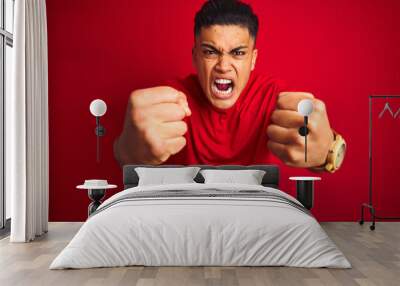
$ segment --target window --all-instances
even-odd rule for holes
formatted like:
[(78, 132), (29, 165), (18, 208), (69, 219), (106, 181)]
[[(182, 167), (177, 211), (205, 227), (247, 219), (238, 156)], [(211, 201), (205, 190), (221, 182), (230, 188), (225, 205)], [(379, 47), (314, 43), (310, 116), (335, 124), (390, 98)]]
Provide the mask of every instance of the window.
[(0, 77), (0, 226), (1, 230), (0, 237), (4, 231), (9, 231), (11, 213), (10, 206), (11, 208), (10, 193), (5, 188), (4, 175), (5, 171), (4, 166), (5, 152), (4, 148), (5, 136), (5, 96), (11, 92), (11, 71), (13, 63), (13, 57), (12, 53), (13, 41), (14, 19), (14, 6), (15, 0), (0, 0)]

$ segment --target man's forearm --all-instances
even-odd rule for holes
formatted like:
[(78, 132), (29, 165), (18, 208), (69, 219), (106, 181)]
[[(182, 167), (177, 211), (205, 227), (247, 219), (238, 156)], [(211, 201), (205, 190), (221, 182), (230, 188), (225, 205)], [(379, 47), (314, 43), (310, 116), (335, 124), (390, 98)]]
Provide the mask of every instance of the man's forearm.
[(121, 151), (119, 145), (119, 141), (120, 137), (117, 137), (114, 142), (113, 147), (114, 157), (121, 167), (126, 164), (125, 160), (122, 159), (123, 157), (121, 153)]
[[(121, 167), (128, 164), (145, 164), (147, 163), (143, 160), (137, 160), (139, 159), (134, 157), (134, 153), (132, 153), (127, 150), (127, 146), (126, 142), (120, 142), (123, 141), (120, 136), (115, 139), (113, 147), (114, 151), (114, 156), (117, 161)], [(131, 147), (133, 146), (128, 146)]]
[(123, 135), (116, 138), (113, 145), (114, 157), (121, 167), (128, 164), (146, 165), (147, 164), (154, 165), (158, 165), (162, 163), (162, 162), (150, 159), (150, 154), (145, 154), (146, 152), (145, 150), (141, 149), (137, 146), (135, 147), (132, 141), (127, 140)]

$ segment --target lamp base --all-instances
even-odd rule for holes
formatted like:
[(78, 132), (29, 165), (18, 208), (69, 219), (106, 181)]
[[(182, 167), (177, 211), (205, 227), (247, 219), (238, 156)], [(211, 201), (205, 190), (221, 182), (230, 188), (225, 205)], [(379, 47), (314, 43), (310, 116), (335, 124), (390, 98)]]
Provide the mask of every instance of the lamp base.
[(301, 181), (303, 180), (299, 180), (295, 183), (297, 183), (297, 199), (309, 210), (313, 207), (314, 201), (314, 182), (311, 180), (307, 180)]
[(106, 190), (104, 189), (88, 189), (88, 194), (89, 198), (93, 201), (89, 204), (88, 209), (88, 216), (89, 216), (94, 212), (95, 212), (100, 205), (101, 204), (101, 200), (104, 198)]

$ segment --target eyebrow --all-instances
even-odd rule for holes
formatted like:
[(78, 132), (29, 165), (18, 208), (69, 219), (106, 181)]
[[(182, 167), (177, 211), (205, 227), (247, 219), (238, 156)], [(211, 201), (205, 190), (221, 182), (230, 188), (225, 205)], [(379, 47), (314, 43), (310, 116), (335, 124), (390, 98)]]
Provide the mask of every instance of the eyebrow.
[(238, 51), (239, 50), (248, 48), (249, 47), (243, 45), (238, 47), (237, 47), (231, 50), (231, 52)]
[[(212, 50), (220, 52), (217, 48), (210, 44), (204, 43), (202, 43), (201, 46), (204, 47), (212, 49)], [(235, 48), (233, 48), (230, 52), (230, 53), (236, 51), (243, 49), (249, 48), (247, 47), (249, 46), (242, 45), (240, 46), (239, 46)]]

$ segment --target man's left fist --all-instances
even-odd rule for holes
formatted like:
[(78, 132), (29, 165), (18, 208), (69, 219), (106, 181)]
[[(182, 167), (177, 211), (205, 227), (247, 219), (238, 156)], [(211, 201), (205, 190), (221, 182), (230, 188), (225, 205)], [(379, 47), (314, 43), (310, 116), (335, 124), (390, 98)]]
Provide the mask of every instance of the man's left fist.
[[(271, 152), (275, 155), (287, 165), (294, 167), (316, 167), (324, 164), (330, 147), (334, 140), (334, 136), (329, 123), (325, 105), (322, 101), (315, 98), (311, 93), (299, 92), (283, 92), (279, 94), (276, 107), (271, 116), (272, 123), (267, 127), (267, 133), (269, 140), (267, 145)], [(304, 126), (304, 117), (298, 113), (297, 109), (298, 103), (303, 99), (311, 99), (313, 103), (313, 111), (308, 118), (307, 153), (307, 162), (305, 162), (305, 138), (299, 134), (299, 128)]]

